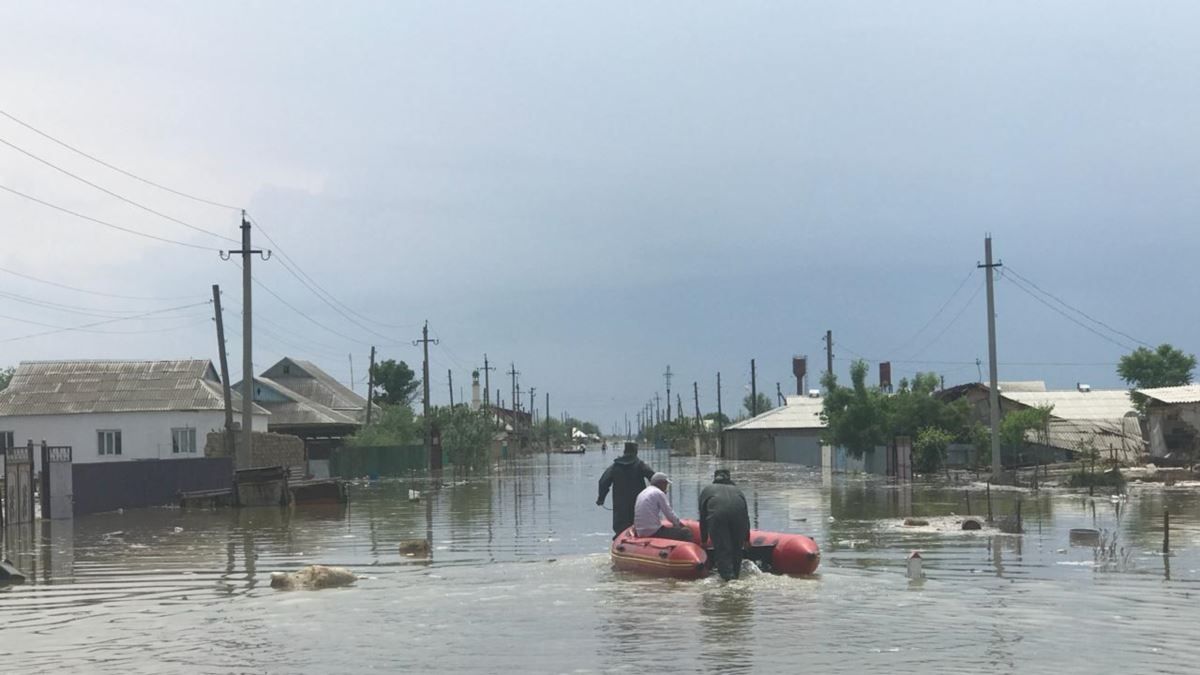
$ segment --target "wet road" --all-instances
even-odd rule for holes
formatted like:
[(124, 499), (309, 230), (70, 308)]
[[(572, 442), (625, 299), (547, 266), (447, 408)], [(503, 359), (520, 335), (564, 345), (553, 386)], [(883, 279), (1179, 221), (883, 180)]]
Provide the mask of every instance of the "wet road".
[[(805, 468), (750, 462), (728, 464), (752, 505), (752, 521), (762, 529), (804, 532), (818, 540), (824, 555), (819, 576), (807, 579), (755, 575), (737, 582), (677, 582), (615, 573), (608, 561), (610, 513), (594, 505), (596, 478), (614, 455), (590, 451), (584, 456), (558, 455), (504, 463), (495, 473), (430, 490), (422, 479), (354, 486), (350, 506), (188, 512), (162, 508), (101, 515), (6, 532), (8, 555), (35, 578), (29, 584), (0, 588), (0, 672), (271, 672), (613, 672), (633, 668), (686, 672), (957, 673), (968, 672), (1194, 672), (1200, 658), (1194, 627), (1200, 590), (1200, 495), (1182, 490), (1134, 491), (1129, 500), (993, 491), (996, 515), (1011, 514), (1020, 496), (1026, 535), (957, 531), (958, 516), (966, 512), (966, 488), (920, 487), (904, 489), (859, 477), (824, 477)], [(352, 589), (282, 593), (269, 588), (269, 573), (311, 563), (343, 565), (366, 577)], [(710, 459), (678, 458), (645, 451), (642, 458), (673, 476), (672, 501), (682, 516), (695, 516), (695, 498), (717, 464)], [(1069, 528), (1100, 528), (1112, 549), (1069, 545)], [(398, 555), (400, 539), (430, 539), (435, 550), (427, 562)], [(923, 553), (926, 581), (909, 583), (904, 558), (916, 548)], [(1173, 556), (1160, 555), (1163, 504), (1171, 508)], [(905, 515), (931, 517), (929, 527), (903, 527)], [(986, 511), (982, 491), (970, 492), (974, 514)], [(407, 501), (410, 487), (423, 491), (422, 502)]]

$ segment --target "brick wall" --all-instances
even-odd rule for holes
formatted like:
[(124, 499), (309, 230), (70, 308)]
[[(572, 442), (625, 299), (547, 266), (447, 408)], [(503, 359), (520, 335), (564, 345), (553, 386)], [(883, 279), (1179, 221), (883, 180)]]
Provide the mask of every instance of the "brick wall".
[[(237, 469), (272, 466), (290, 467), (294, 466), (305, 467), (304, 443), (300, 438), (295, 436), (265, 432), (253, 432), (252, 455), (249, 467), (236, 467)], [(227, 457), (231, 455), (226, 446), (226, 436), (224, 432), (214, 431), (207, 434), (205, 449), (205, 457)], [(243, 443), (243, 436), (239, 431), (234, 438), (238, 448)]]

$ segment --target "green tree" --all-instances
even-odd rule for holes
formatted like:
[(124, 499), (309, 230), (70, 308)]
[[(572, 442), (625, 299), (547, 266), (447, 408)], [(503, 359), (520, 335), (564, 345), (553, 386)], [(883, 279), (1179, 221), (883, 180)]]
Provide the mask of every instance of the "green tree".
[(379, 413), (370, 427), (361, 428), (346, 441), (349, 446), (394, 446), (411, 444), (420, 441), (423, 436), (422, 428), (409, 405), (402, 404), (379, 404)]
[(1033, 432), (1034, 442), (1040, 444), (1045, 444), (1053, 406), (1041, 406), (1008, 412), (1001, 421), (999, 432), (1002, 447), (1012, 453), (1019, 454), (1025, 450), (1029, 443), (1029, 432)]
[[(776, 407), (768, 396), (761, 392), (757, 392), (757, 414), (761, 414)], [(743, 407), (748, 415), (754, 415), (753, 404), (755, 400), (749, 393), (743, 399)]]
[(730, 419), (722, 413), (713, 412), (703, 415), (703, 419), (714, 421), (719, 428), (722, 428), (730, 424)]
[(388, 359), (375, 364), (372, 370), (373, 380), (379, 391), (374, 394), (373, 400), (381, 403), (410, 405), (421, 383), (412, 370), (405, 362)]
[[(1142, 347), (1120, 358), (1117, 369), (1118, 375), (1134, 389), (1186, 385), (1192, 383), (1192, 373), (1197, 364), (1196, 357), (1165, 343), (1152, 350)], [(1132, 397), (1133, 403), (1140, 413), (1145, 413), (1146, 396), (1133, 392)]]
[(822, 441), (831, 446), (845, 448), (852, 456), (859, 458), (879, 445), (884, 445), (888, 439), (886, 431), (887, 423), (884, 407), (884, 395), (876, 388), (866, 387), (867, 363), (862, 360), (855, 360), (851, 365), (850, 370), (852, 386), (848, 388), (839, 386), (835, 375), (827, 372), (822, 380), (827, 392), (823, 404), (823, 413), (827, 426), (822, 435)]
[(0, 390), (6, 389), (15, 373), (15, 368), (11, 366), (0, 370)]
[(913, 444), (916, 467), (919, 472), (926, 473), (935, 473), (942, 468), (945, 463), (948, 445), (956, 438), (953, 433), (937, 427), (926, 427), (919, 430)]
[(441, 435), (441, 443), (446, 459), (457, 467), (465, 469), (478, 469), (490, 466), (490, 450), (495, 431), (491, 415), (488, 411), (473, 410), (468, 406), (438, 407), (433, 415)]

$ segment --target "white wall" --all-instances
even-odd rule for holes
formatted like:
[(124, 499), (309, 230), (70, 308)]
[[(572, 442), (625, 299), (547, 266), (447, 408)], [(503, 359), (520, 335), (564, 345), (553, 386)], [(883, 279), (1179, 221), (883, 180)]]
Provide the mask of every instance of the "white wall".
[[(177, 412), (150, 412), (17, 416), (0, 416), (0, 431), (12, 431), (15, 445), (23, 445), (31, 438), (37, 446), (44, 440), (52, 446), (72, 446), (74, 463), (90, 463), (155, 459), (173, 459), (203, 457), (205, 436), (209, 431), (223, 429), (225, 417), (221, 411)], [(173, 453), (171, 429), (187, 427), (196, 428), (196, 453)], [(120, 430), (122, 438), (122, 455), (99, 455), (97, 434), (98, 430)], [(254, 415), (252, 428), (256, 431), (267, 431), (269, 415)], [(40, 451), (35, 451), (35, 461), (40, 471)]]

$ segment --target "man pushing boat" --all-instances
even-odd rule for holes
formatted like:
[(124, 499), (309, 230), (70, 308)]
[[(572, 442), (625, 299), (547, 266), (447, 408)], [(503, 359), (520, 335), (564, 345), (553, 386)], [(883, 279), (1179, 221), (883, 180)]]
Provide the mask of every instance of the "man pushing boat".
[(738, 578), (740, 574), (743, 548), (749, 541), (750, 525), (747, 502), (741, 490), (735, 486), (727, 469), (716, 469), (713, 483), (705, 487), (699, 495), (699, 524), (701, 545), (711, 536), (714, 564), (723, 580), (727, 581)]
[(602, 506), (611, 488), (613, 497), (612, 524), (614, 534), (618, 534), (634, 524), (635, 506), (638, 495), (646, 486), (646, 481), (656, 473), (646, 463), (637, 457), (638, 447), (636, 442), (626, 442), (623, 455), (615, 459), (605, 471), (599, 481), (599, 494), (596, 504)]

